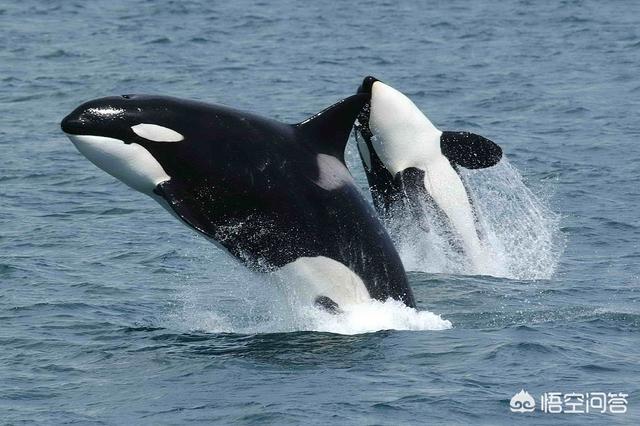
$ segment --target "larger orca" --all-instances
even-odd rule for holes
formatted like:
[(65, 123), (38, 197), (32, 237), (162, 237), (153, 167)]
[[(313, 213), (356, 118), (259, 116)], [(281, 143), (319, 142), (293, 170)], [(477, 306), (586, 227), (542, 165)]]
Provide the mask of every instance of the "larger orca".
[(398, 254), (375, 212), (361, 195), (345, 165), (344, 149), (356, 116), (370, 97), (365, 94), (357, 94), (341, 101), (300, 123), (292, 125), (223, 106), (169, 97), (142, 95), (123, 95), (92, 100), (79, 106), (62, 121), (61, 126), (78, 150), (97, 166), (137, 190), (152, 197), (187, 225), (223, 248), (248, 267), (261, 272), (278, 272), (296, 283), (305, 300), (335, 311), (337, 305), (344, 305), (372, 298), (383, 301), (391, 297), (415, 308), (415, 301)]
[(422, 202), (434, 203), (470, 260), (475, 273), (483, 273), (486, 260), (476, 226), (476, 221), (469, 196), (458, 173), (458, 167), (473, 169), (490, 167), (498, 163), (502, 156), (502, 150), (497, 144), (482, 136), (467, 132), (439, 131), (406, 95), (370, 76), (364, 79), (357, 92), (371, 97), (358, 116), (356, 124), (357, 144), (367, 177), (374, 204), (381, 216), (387, 217), (398, 208), (411, 211), (411, 216), (419, 222), (424, 211)]

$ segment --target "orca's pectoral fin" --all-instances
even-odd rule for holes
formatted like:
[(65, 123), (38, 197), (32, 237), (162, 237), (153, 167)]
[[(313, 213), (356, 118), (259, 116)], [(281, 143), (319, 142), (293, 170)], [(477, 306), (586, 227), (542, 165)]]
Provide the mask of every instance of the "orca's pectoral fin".
[(468, 169), (477, 169), (490, 167), (496, 165), (502, 157), (502, 150), (497, 144), (482, 136), (468, 132), (456, 132), (444, 131), (440, 138), (440, 144), (443, 155), (453, 163)]
[(193, 191), (182, 185), (171, 180), (159, 183), (154, 190), (154, 193), (164, 199), (178, 217), (188, 225), (197, 231), (211, 238), (215, 238), (214, 231), (212, 228), (211, 221), (205, 217), (204, 211), (201, 207), (210, 204), (207, 199), (195, 198), (193, 194), (198, 194), (201, 198), (205, 191)]
[(345, 147), (356, 119), (358, 115), (370, 98), (370, 94), (360, 93), (344, 99), (316, 114), (304, 121), (293, 126), (300, 137), (316, 148), (318, 152), (334, 156), (339, 159), (344, 163), (344, 155)]
[(332, 314), (340, 314), (343, 312), (337, 303), (330, 298), (326, 296), (319, 296), (314, 300), (314, 305), (318, 308), (322, 309)]

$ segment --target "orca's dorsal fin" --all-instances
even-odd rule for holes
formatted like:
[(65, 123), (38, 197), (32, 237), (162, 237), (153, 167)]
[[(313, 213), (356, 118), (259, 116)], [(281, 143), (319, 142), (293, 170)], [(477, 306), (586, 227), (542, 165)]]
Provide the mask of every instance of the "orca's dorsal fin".
[(299, 137), (311, 145), (321, 153), (331, 155), (337, 158), (344, 163), (344, 155), (345, 147), (355, 121), (358, 115), (370, 98), (369, 94), (361, 93), (349, 97), (342, 100), (314, 115), (306, 120), (294, 125)]

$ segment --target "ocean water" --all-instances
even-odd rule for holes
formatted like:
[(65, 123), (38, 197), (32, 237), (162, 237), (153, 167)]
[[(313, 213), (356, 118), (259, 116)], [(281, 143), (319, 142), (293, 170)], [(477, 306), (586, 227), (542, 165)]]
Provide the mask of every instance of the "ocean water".
[[(0, 424), (181, 424), (185, 423), (360, 424), (637, 424), (640, 420), (640, 78), (640, 2), (559, 1), (315, 2), (100, 1), (0, 1)], [(507, 159), (495, 169), (465, 172), (486, 238), (491, 275), (468, 275), (463, 260), (437, 233), (425, 234), (396, 223), (395, 237), (419, 305), (419, 312), (389, 302), (361, 305), (338, 317), (289, 305), (284, 289), (248, 272), (174, 219), (153, 201), (119, 183), (84, 159), (60, 131), (59, 120), (81, 102), (95, 97), (126, 93), (157, 93), (226, 104), (294, 123), (353, 93), (364, 76), (372, 74), (409, 95), (440, 129), (476, 131), (502, 145)], [(540, 395), (546, 392), (627, 393), (627, 414), (556, 414), (540, 412)], [(523, 388), (537, 399), (536, 412), (511, 413), (509, 399)], [(365, 179), (351, 140), (347, 159), (366, 197)]]

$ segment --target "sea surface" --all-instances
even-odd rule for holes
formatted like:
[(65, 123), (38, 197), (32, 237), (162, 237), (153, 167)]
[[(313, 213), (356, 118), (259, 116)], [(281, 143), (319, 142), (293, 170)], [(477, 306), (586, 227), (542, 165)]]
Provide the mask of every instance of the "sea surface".
[[(640, 424), (640, 5), (637, 1), (515, 1), (351, 2), (68, 1), (0, 0), (0, 424), (610, 424)], [(479, 208), (479, 222), (486, 238), (490, 275), (468, 275), (463, 258), (436, 233), (412, 232), (411, 223), (390, 224), (419, 305), (418, 312), (390, 302), (364, 304), (338, 317), (290, 305), (283, 289), (249, 272), (175, 220), (158, 205), (98, 169), (77, 152), (58, 127), (61, 119), (81, 102), (101, 96), (129, 93), (163, 94), (225, 104), (294, 123), (355, 92), (363, 77), (371, 74), (405, 93), (442, 129), (473, 131), (501, 144), (507, 158), (495, 168), (462, 173)], [(540, 410), (542, 393), (627, 393), (626, 414), (546, 413)], [(533, 413), (510, 412), (510, 399), (524, 388), (538, 403)], [(348, 150), (349, 166), (366, 197), (366, 182), (352, 138)]]

